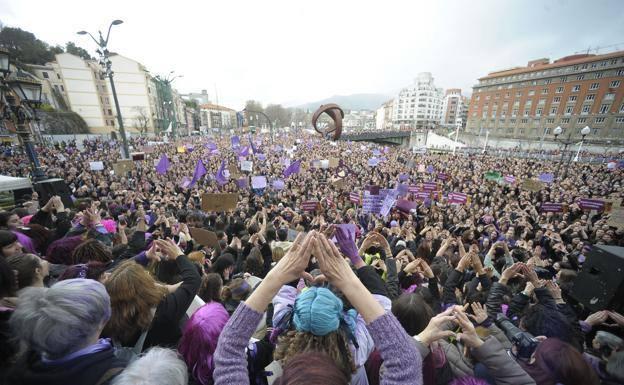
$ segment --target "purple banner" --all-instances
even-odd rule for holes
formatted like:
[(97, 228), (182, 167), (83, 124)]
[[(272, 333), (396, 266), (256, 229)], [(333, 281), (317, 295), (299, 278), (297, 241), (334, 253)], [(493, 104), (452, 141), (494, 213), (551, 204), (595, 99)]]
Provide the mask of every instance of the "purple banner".
[(447, 198), (449, 203), (456, 204), (463, 204), (467, 203), (468, 198), (467, 194), (463, 193), (456, 192), (452, 192), (450, 193), (449, 193)]
[(605, 204), (606, 203), (602, 200), (583, 198), (581, 199), (580, 199), (578, 203), (581, 209), (586, 210), (595, 210), (600, 211), (604, 210)]
[(561, 203), (545, 202), (547, 203), (542, 203), (540, 210), (542, 212), (562, 212), (563, 210), (563, 204)]

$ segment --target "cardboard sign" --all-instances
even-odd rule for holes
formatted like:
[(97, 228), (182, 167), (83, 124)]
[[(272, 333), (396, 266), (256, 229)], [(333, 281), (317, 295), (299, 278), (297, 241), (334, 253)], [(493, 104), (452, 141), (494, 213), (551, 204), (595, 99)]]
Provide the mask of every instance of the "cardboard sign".
[(206, 193), (202, 195), (202, 201), (201, 206), (203, 211), (213, 211), (220, 212), (232, 210), (236, 209), (238, 200), (238, 194), (234, 193)]
[(228, 166), (229, 176), (233, 178), (237, 178), (239, 175), (240, 174), (238, 168), (235, 164), (231, 164)]
[(216, 233), (205, 229), (199, 228), (188, 228), (194, 241), (203, 246), (210, 247), (215, 247), (218, 243)]
[(140, 146), (140, 151), (146, 154), (150, 154), (155, 152), (156, 150), (156, 148), (152, 146), (142, 146), (141, 148)]
[(607, 225), (618, 228), (619, 229), (624, 229), (624, 208), (620, 207), (613, 207), (608, 220), (607, 221)]
[(538, 180), (530, 179), (527, 179), (523, 180), (522, 185), (521, 184), (522, 189), (534, 192), (538, 192), (544, 188), (544, 183)]
[(130, 154), (132, 161), (143, 161), (145, 158), (145, 153), (143, 152), (136, 152)]
[(337, 158), (330, 158), (329, 161), (329, 168), (335, 168), (339, 166), (339, 159)]
[(134, 170), (134, 165), (133, 161), (129, 160), (119, 160), (119, 161), (113, 164), (113, 169), (115, 173), (115, 175), (118, 175), (122, 176), (127, 174), (126, 173), (131, 171)]
[(104, 169), (104, 165), (102, 161), (92, 161), (94, 162), (89, 162), (90, 168), (90, 170), (95, 171), (100, 171)]
[(341, 178), (336, 178), (338, 179), (333, 179), (331, 182), (333, 186), (337, 189), (341, 189), (345, 188), (346, 182)]

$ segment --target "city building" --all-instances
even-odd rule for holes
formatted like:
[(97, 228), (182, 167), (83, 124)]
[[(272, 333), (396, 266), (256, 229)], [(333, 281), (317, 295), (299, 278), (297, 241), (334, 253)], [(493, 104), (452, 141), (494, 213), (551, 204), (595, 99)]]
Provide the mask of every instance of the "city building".
[(214, 104), (202, 104), (200, 107), (200, 119), (201, 127), (205, 129), (210, 129), (214, 130), (235, 128), (237, 123), (236, 118), (236, 111), (226, 107)]
[(440, 124), (442, 126), (455, 129), (460, 127), (460, 129), (465, 127), (465, 116), (467, 113), (466, 106), (467, 102), (467, 98), (461, 94), (461, 89), (447, 89), (442, 104), (442, 110)]
[(380, 130), (391, 130), (393, 126), (392, 123), (393, 116), (392, 112), (393, 110), (394, 100), (390, 100), (382, 104), (376, 111), (375, 116), (375, 127)]
[(190, 93), (182, 95), (181, 95), (184, 100), (195, 100), (199, 105), (206, 104), (211, 104), (207, 90), (203, 89), (200, 93)]
[(594, 142), (621, 141), (624, 135), (624, 51), (599, 55), (585, 54), (567, 56), (552, 62), (547, 58), (529, 61), (526, 67), (520, 67), (493, 72), (481, 78), (473, 88), (466, 131), (475, 134), (489, 133), (490, 137), (539, 140), (543, 138), (553, 140), (553, 129), (559, 126), (563, 129), (562, 138), (570, 133), (575, 137), (580, 137), (580, 130), (587, 125), (592, 130), (587, 138)]
[(343, 127), (346, 131), (357, 130), (366, 130), (375, 128), (375, 116), (373, 111), (365, 110), (356, 111), (352, 110), (345, 114), (343, 121)]
[(42, 102), (53, 107), (54, 109), (64, 111), (68, 109), (68, 103), (62, 79), (60, 73), (56, 72), (55, 65), (57, 63), (50, 63), (43, 65), (29, 64), (27, 67), (29, 72), (33, 74), (36, 78), (40, 80), (42, 85)]
[(442, 112), (442, 106), (443, 92), (441, 88), (436, 88), (432, 74), (428, 72), (423, 72), (418, 75), (413, 84), (401, 90), (398, 96), (394, 101), (392, 122), (395, 128), (428, 129), (433, 129), (439, 124)]
[[(111, 54), (110, 59), (114, 76), (116, 92), (124, 125), (128, 133), (157, 133), (166, 129), (170, 123), (183, 134), (188, 132), (184, 102), (179, 94), (169, 84), (163, 85), (159, 78), (153, 77), (142, 63), (118, 54)], [(58, 101), (63, 100), (66, 104), (66, 108), (78, 113), (86, 122), (91, 132), (107, 134), (118, 129), (117, 115), (109, 79), (103, 74), (96, 60), (86, 60), (71, 54), (63, 53), (56, 55), (56, 61), (42, 66), (30, 66), (38, 77), (43, 80), (52, 95), (56, 97), (57, 103), (53, 107), (62, 109)]]

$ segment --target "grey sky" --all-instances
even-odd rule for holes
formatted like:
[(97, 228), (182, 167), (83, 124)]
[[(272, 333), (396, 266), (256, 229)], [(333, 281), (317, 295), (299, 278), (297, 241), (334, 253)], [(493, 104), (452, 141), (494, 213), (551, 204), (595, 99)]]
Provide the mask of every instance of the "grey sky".
[(469, 92), (476, 79), (491, 71), (526, 64), (527, 60), (544, 57), (557, 58), (592, 47), (621, 43), (619, 49), (624, 51), (624, 1), (589, 0), (439, 1), (340, 1), (336, 0), (298, 1), (251, 0), (247, 1), (154, 1), (112, 0), (99, 2), (80, 0), (37, 1), (31, 0), (1, 0), (0, 19), (4, 24), (29, 30), (48, 43), (57, 44), (73, 41), (93, 52), (93, 41), (74, 32), (84, 29), (94, 32), (99, 28), (106, 28), (111, 20), (121, 18), (125, 23), (113, 29), (109, 46), (111, 50), (140, 61), (154, 74), (163, 74), (173, 70), (185, 76), (175, 82), (181, 92), (208, 90), (213, 100), (216, 83), (220, 103), (237, 108), (248, 99), (277, 103), (309, 102), (336, 94), (369, 93), (391, 93), (410, 83), (418, 72), (429, 71), (433, 73), (437, 86), (445, 88), (459, 87)]

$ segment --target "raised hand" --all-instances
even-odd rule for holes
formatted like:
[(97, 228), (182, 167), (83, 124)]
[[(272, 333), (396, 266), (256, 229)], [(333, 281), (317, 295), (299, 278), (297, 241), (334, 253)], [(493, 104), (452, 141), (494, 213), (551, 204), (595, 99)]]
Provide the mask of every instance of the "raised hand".
[(487, 312), (485, 308), (482, 304), (478, 302), (475, 302), (470, 305), (472, 310), (473, 310), (474, 315), (469, 315), (469, 317), (473, 319), (477, 324), (481, 324), (487, 320), (488, 316)]
[(431, 318), (426, 328), (418, 335), (418, 339), (423, 345), (429, 346), (431, 343), (440, 339), (447, 338), (456, 335), (453, 331), (445, 329), (445, 326), (448, 322), (456, 320), (456, 317), (452, 314), (455, 308), (451, 307), (445, 311), (436, 315), (436, 316)]
[(182, 255), (184, 254), (182, 250), (170, 239), (165, 240), (159, 239), (154, 241), (159, 250), (168, 257), (169, 260), (176, 260), (178, 256)]
[(460, 326), (463, 331), (458, 335), (458, 339), (462, 342), (467, 346), (471, 348), (475, 348), (480, 346), (484, 343), (481, 339), (477, 334), (474, 325), (470, 321), (466, 314), (462, 311), (455, 311), (456, 319)]
[(315, 231), (311, 231), (305, 237), (302, 232), (297, 237), (288, 251), (284, 256), (270, 272), (267, 277), (278, 282), (280, 286), (293, 281), (300, 277), (308, 265), (315, 241), (319, 234)]

